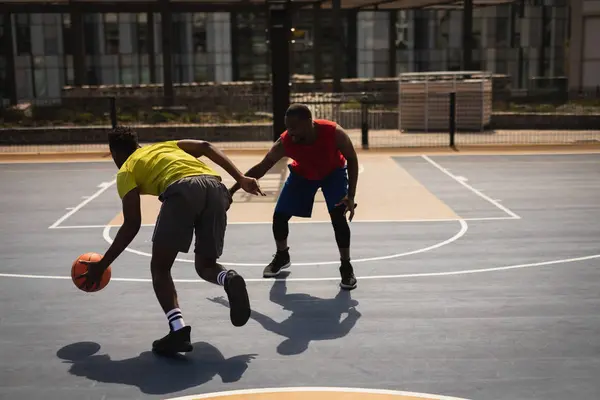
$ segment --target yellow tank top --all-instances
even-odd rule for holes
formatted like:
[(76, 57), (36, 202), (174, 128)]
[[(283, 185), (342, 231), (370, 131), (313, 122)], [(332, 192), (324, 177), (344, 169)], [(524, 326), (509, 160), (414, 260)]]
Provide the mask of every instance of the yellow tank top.
[(179, 148), (178, 141), (174, 140), (154, 144), (142, 147), (134, 152), (126, 161), (118, 171), (116, 181), (118, 194), (122, 198), (132, 189), (138, 187), (141, 194), (159, 196), (172, 183), (188, 176), (209, 175), (220, 177), (218, 173), (198, 159)]

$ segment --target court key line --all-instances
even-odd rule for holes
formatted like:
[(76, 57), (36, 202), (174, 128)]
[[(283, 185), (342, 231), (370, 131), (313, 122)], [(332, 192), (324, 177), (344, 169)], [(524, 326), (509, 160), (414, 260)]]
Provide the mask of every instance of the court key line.
[[(488, 268), (441, 272), (385, 275), (357, 276), (358, 280), (392, 279), (447, 276), (493, 272), (537, 267), (560, 264), (565, 264), (596, 259), (600, 258), (600, 254), (593, 255), (532, 263)], [(270, 283), (274, 281), (302, 282), (315, 281), (339, 281), (339, 276), (334, 277), (302, 278), (245, 278), (245, 282), (265, 282)], [(71, 276), (38, 275), (32, 274), (20, 274), (0, 273), (0, 277), (13, 278), (41, 279), (64, 280), (72, 280)], [(110, 281), (149, 283), (153, 281), (149, 278), (122, 278), (113, 277)], [(174, 283), (209, 283), (201, 279), (174, 279)]]
[(96, 198), (100, 196), (106, 190), (116, 183), (116, 180), (109, 182), (104, 182), (98, 185), (100, 189), (90, 196), (88, 197), (60, 218), (47, 229), (56, 229), (63, 222)]
[[(109, 182), (104, 182), (98, 185), (100, 189), (80, 203), (76, 207), (70, 208), (68, 212), (51, 225), (48, 229), (55, 229), (60, 228), (64, 229), (73, 228), (78, 228), (81, 226), (75, 226), (61, 227), (60, 224), (62, 223), (74, 214), (80, 210), (86, 205), (98, 197), (105, 191), (116, 183), (116, 180)], [(359, 164), (359, 174), (363, 173), (365, 169), (364, 164)], [(231, 183), (236, 182), (233, 180), (225, 178), (222, 183)], [(100, 227), (104, 228), (106, 225), (101, 226), (97, 225), (89, 225), (80, 227)]]
[[(436, 249), (451, 243), (462, 237), (468, 231), (468, 224), (463, 220), (458, 220), (460, 226), (460, 230), (450, 238), (427, 247), (407, 252), (394, 254), (383, 256), (367, 258), (353, 259), (352, 262), (355, 263), (378, 261), (397, 258), (422, 253)], [(339, 260), (335, 261), (311, 262), (293, 263), (294, 266), (303, 266), (330, 265), (339, 264)], [(238, 267), (238, 266), (261, 267), (265, 265), (264, 263), (241, 263), (225, 262), (219, 261), (220, 265)], [(143, 256), (150, 257), (153, 256), (149, 253), (133, 249), (127, 247), (124, 251)], [(110, 244), (112, 244), (113, 240), (110, 236), (110, 231), (111, 227), (107, 226), (103, 231), (103, 238)], [(175, 261), (191, 263), (194, 263), (194, 260), (176, 258)]]
[(521, 219), (521, 217), (506, 207), (501, 204), (470, 185), (463, 180), (453, 174), (439, 164), (434, 161), (426, 155), (422, 155), (420, 156), (436, 168), (451, 178), (471, 191), (478, 196), (489, 202), (515, 219)]
[[(462, 218), (428, 219), (412, 219), (390, 220), (354, 220), (349, 224), (358, 224), (373, 223), (371, 224), (402, 223), (449, 222), (462, 220), (470, 222), (471, 221), (489, 221), (516, 220), (512, 217), (504, 216), (502, 217), (484, 217)], [(106, 227), (117, 228), (122, 225), (116, 224), (100, 224), (98, 225), (63, 225), (55, 227), (54, 229), (105, 229)], [(290, 224), (331, 224), (331, 220), (292, 220), (289, 221)], [(228, 222), (227, 226), (232, 225), (271, 225), (273, 221), (250, 221), (246, 222), (242, 221), (236, 222)], [(155, 227), (154, 223), (150, 224), (141, 224), (141, 227)]]

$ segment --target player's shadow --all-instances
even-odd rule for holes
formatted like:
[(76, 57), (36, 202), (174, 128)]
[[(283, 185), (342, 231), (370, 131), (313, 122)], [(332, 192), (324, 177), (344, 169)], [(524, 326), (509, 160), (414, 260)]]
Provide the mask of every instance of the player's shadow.
[(199, 386), (219, 375), (224, 383), (229, 383), (238, 381), (247, 369), (250, 362), (256, 355), (242, 355), (226, 359), (216, 347), (204, 342), (194, 343), (194, 350), (186, 355), (167, 358), (158, 356), (149, 351), (142, 353), (136, 357), (120, 360), (112, 360), (108, 354), (95, 355), (100, 349), (100, 345), (93, 342), (78, 342), (61, 348), (57, 353), (57, 357), (71, 364), (69, 371), (71, 374), (99, 382), (121, 384), (136, 386), (144, 393), (150, 395), (161, 395), (177, 392)]
[[(332, 340), (344, 337), (353, 329), (361, 315), (355, 307), (360, 303), (352, 298), (349, 291), (341, 290), (333, 299), (323, 299), (308, 294), (298, 293), (288, 294), (285, 278), (290, 274), (285, 270), (274, 283), (270, 292), (270, 300), (279, 305), (285, 310), (291, 311), (291, 315), (284, 321), (278, 322), (270, 317), (255, 310), (252, 310), (251, 318), (261, 324), (263, 328), (286, 338), (277, 348), (278, 353), (284, 355), (297, 355), (307, 350), (311, 341)], [(217, 297), (209, 300), (222, 305), (229, 306), (228, 302), (222, 297)]]

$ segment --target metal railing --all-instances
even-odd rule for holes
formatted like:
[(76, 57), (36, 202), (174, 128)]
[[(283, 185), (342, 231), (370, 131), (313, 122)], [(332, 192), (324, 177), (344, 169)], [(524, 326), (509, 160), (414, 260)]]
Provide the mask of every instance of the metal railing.
[[(600, 143), (600, 96), (593, 92), (556, 96), (548, 94), (544, 97), (506, 96), (501, 93), (463, 92), (397, 94), (386, 91), (374, 93), (292, 93), (291, 101), (305, 104), (313, 111), (313, 118), (333, 120), (346, 129), (356, 146), (364, 148), (445, 147), (457, 148), (467, 146), (488, 145), (555, 144)], [(139, 130), (141, 140), (145, 142), (191, 137), (214, 141), (230, 147), (270, 147), (273, 138), (271, 98), (267, 95), (250, 94), (241, 96), (178, 96), (174, 106), (164, 107), (160, 96), (97, 97), (93, 96), (66, 98), (57, 103), (23, 105), (0, 108), (0, 145), (45, 144), (78, 144), (82, 146), (106, 143), (106, 131), (119, 124), (132, 126)]]

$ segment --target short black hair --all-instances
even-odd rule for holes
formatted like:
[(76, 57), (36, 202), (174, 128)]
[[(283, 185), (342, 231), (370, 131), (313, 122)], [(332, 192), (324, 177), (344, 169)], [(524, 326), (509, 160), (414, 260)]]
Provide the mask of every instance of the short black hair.
[(137, 131), (136, 133), (132, 128), (121, 126), (112, 129), (108, 135), (109, 146), (112, 151), (120, 153), (129, 154), (134, 153), (139, 147)]
[(302, 104), (293, 104), (288, 107), (285, 116), (295, 116), (301, 119), (308, 120), (308, 119), (312, 119), (312, 114), (310, 110), (306, 105)]

